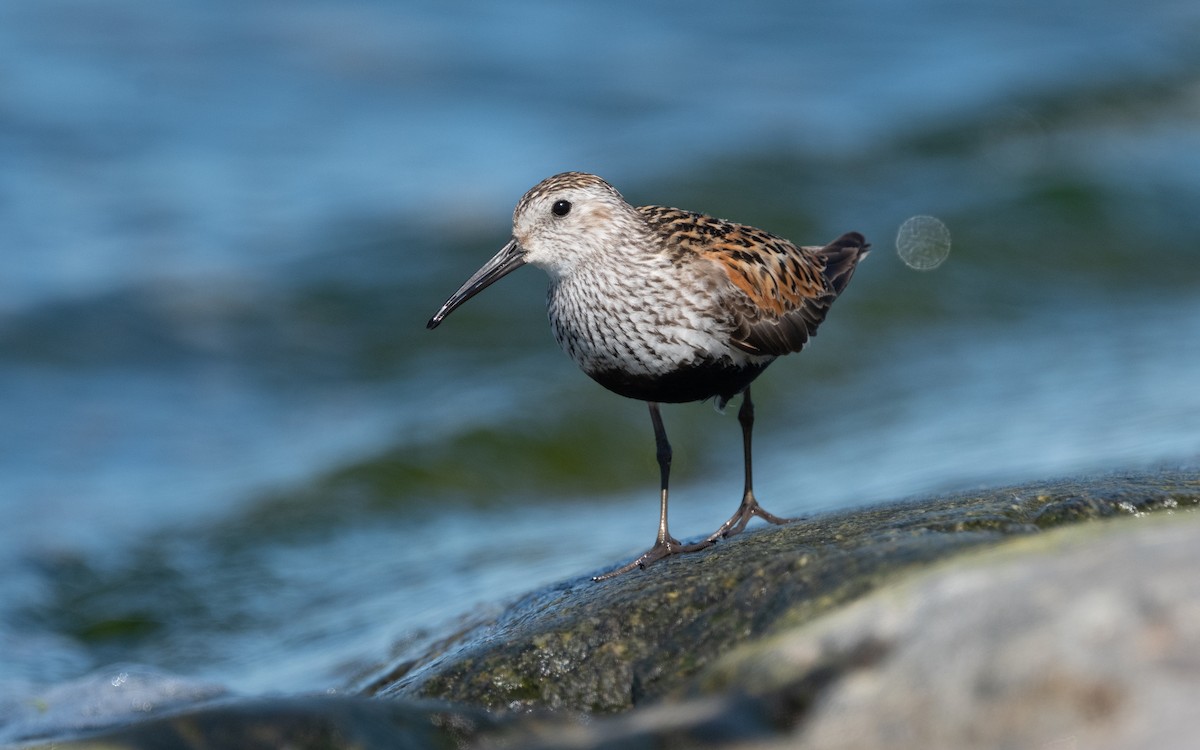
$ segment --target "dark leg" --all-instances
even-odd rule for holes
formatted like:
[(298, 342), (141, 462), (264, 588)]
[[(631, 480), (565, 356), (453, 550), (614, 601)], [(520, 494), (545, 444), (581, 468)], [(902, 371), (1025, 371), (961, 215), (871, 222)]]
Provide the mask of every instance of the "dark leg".
[(788, 524), (789, 519), (780, 518), (764, 510), (755, 499), (752, 488), (752, 431), (754, 420), (754, 409), (749, 387), (744, 392), (741, 406), (738, 413), (738, 419), (742, 429), (745, 473), (743, 497), (738, 509), (718, 530), (708, 537), (708, 541), (713, 542), (740, 533), (755, 515), (773, 524)]
[(634, 561), (611, 572), (596, 577), (592, 580), (606, 580), (637, 568), (644, 568), (651, 563), (669, 555), (701, 550), (712, 545), (713, 541), (709, 540), (689, 545), (682, 544), (669, 534), (667, 521), (669, 472), (672, 458), (672, 450), (668, 440), (657, 403), (649, 402), (649, 408), (655, 434), (657, 459), (660, 469), (660, 517), (658, 533), (655, 544), (647, 551)]

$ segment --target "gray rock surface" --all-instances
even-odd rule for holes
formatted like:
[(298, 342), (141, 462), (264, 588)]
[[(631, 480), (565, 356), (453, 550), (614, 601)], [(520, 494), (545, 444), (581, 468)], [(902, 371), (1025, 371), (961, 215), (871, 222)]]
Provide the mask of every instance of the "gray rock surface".
[(588, 722), (529, 719), (481, 736), (477, 746), (491, 748), (749, 748), (772, 750), (795, 747), (825, 749), (886, 747), (892, 750), (951, 748), (1010, 748), (1130, 750), (1195, 747), (1200, 734), (1200, 714), (1195, 709), (1200, 677), (1200, 514), (1192, 511), (1177, 516), (1076, 527), (959, 557), (806, 624), (735, 650), (703, 672), (682, 691), (649, 708)]
[(795, 687), (820, 685), (793, 718), (796, 745), (814, 748), (1142, 748), (1195, 747), (1200, 738), (1200, 566), (1200, 516), (1190, 511), (1185, 518), (1157, 518), (1070, 529), (1040, 538), (1012, 542), (992, 552), (956, 559), (912, 580), (880, 592), (805, 626), (734, 653), (701, 676), (692, 690), (705, 694), (745, 691), (776, 702)]
[(1033, 484), (849, 511), (747, 533), (700, 553), (668, 559), (649, 568), (598, 584), (585, 577), (530, 594), (512, 605), (499, 618), (468, 629), (425, 658), (384, 671), (367, 692), (383, 696), (434, 698), (500, 711), (571, 710), (595, 714), (614, 713), (651, 702), (679, 688), (737, 646), (801, 624), (940, 559), (972, 549), (1081, 520), (1135, 515), (1154, 510), (1194, 507), (1200, 500), (1200, 473), (1166, 472), (1154, 475), (1114, 475), (1096, 479)]

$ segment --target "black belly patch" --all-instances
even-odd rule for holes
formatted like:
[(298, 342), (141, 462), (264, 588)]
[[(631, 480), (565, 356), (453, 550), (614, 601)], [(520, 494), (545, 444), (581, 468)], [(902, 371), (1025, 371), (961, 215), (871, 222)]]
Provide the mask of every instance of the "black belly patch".
[(653, 376), (632, 374), (621, 370), (606, 370), (587, 372), (589, 376), (604, 387), (620, 395), (633, 399), (666, 403), (679, 403), (705, 400), (716, 396), (724, 403), (745, 389), (766, 367), (768, 363), (740, 367), (727, 364), (708, 363), (678, 369), (666, 374)]

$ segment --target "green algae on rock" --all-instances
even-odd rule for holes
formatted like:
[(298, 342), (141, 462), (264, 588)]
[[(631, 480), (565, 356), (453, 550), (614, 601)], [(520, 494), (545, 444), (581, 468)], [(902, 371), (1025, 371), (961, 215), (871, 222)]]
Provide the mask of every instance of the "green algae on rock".
[(1200, 473), (1164, 472), (1026, 484), (843, 512), (750, 532), (701, 553), (663, 561), (648, 570), (597, 584), (584, 577), (525, 595), (495, 619), (479, 625), (418, 661), (386, 672), (368, 689), (371, 694), (442, 699), (506, 712), (542, 708), (612, 714), (654, 700), (679, 687), (739, 644), (800, 624), (936, 560), (970, 549), (1072, 522), (1200, 505)]

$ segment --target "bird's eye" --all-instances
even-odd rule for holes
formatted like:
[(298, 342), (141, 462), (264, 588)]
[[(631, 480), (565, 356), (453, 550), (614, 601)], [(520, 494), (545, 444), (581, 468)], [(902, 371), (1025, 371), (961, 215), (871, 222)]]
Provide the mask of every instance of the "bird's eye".
[(552, 213), (556, 216), (562, 217), (566, 215), (570, 212), (572, 205), (569, 201), (561, 199), (555, 202), (552, 206)]

